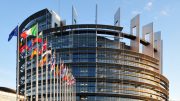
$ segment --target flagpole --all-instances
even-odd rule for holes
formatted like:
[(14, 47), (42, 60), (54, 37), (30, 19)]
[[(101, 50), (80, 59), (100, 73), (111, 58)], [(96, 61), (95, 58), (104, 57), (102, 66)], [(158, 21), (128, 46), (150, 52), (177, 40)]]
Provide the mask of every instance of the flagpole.
[(72, 95), (71, 93), (72, 99), (71, 101), (74, 101), (74, 90), (73, 86), (74, 84), (71, 85), (71, 89)]
[(64, 92), (65, 92), (64, 96), (65, 100), (66, 101), (66, 83), (64, 79), (64, 84), (65, 88), (64, 86), (65, 90)]
[[(65, 88), (66, 92), (66, 96), (64, 97), (66, 97), (66, 101), (68, 101), (67, 94), (68, 94), (67, 87), (67, 80), (65, 82), (65, 86), (66, 90)], [(68, 68), (67, 71), (66, 78), (67, 78), (69, 69), (70, 68), (66, 67)]]
[(69, 71), (68, 72), (66, 84), (67, 86), (67, 101), (69, 101), (69, 87), (68, 83)]
[[(49, 92), (48, 87), (48, 57), (46, 53), (46, 101), (48, 101), (48, 90)], [(46, 35), (46, 45), (47, 43), (46, 48), (46, 52), (47, 50), (48, 45), (47, 38), (47, 32)], [(47, 17), (48, 19), (47, 14), (47, 10), (46, 12), (46, 30), (47, 28), (47, 23), (48, 25), (47, 21)]]
[[(50, 101), (52, 101), (52, 73), (50, 69), (49, 73), (50, 71)], [(49, 66), (52, 66), (52, 55), (53, 55), (51, 52), (51, 59), (50, 62), (51, 60), (51, 65)], [(51, 51), (52, 53), (52, 42), (51, 44)]]
[[(71, 84), (71, 101), (73, 101), (73, 84)], [(72, 72), (72, 71), (71, 70), (71, 72)], [(73, 74), (72, 75), (73, 77)]]
[[(71, 80), (71, 101), (73, 101), (73, 85)], [(73, 74), (71, 74), (71, 79), (72, 81)], [(72, 73), (72, 68), (71, 71)]]
[(75, 101), (76, 101), (76, 82), (75, 75), (73, 79), (74, 79), (73, 91), (74, 89), (73, 93), (74, 92)]
[[(43, 67), (44, 63), (43, 64), (44, 60), (44, 59), (42, 55), (43, 53), (43, 44), (44, 46), (43, 37), (43, 32), (42, 35), (42, 41), (41, 50), (42, 48), (41, 52), (42, 50), (41, 57), (41, 62), (42, 60), (41, 69), (41, 101), (43, 101), (43, 92), (44, 94), (43, 90), (44, 92), (43, 87), (43, 76), (44, 72), (43, 74), (43, 69), (44, 65)], [(40, 33), (41, 33), (41, 32), (40, 31)]]
[(56, 50), (54, 48), (54, 62), (55, 60), (54, 67), (54, 75), (53, 80), (54, 92), (53, 90), (54, 96), (53, 97), (54, 101), (55, 101), (55, 89), (56, 91), (55, 86), (55, 70), (56, 58)]
[(69, 78), (70, 73), (69, 75), (70, 72), (69, 71), (67, 78), (67, 82), (66, 80), (67, 84), (67, 101), (70, 101), (70, 97), (68, 96), (70, 96), (70, 92), (69, 81), (68, 82)]
[(63, 101), (65, 100), (65, 84), (63, 80), (62, 81), (62, 86), (63, 84), (62, 90), (63, 88), (62, 97)]
[(56, 72), (56, 85), (57, 83), (56, 88), (57, 88), (56, 93), (57, 101), (58, 101), (59, 95), (58, 97), (59, 93), (58, 95), (59, 89), (58, 83), (59, 77), (59, 69), (60, 61), (59, 59), (59, 64), (57, 64), (58, 66)]
[[(71, 99), (72, 95), (71, 97), (71, 87), (70, 82), (68, 79), (68, 84), (69, 88), (68, 86), (69, 89), (68, 90), (69, 94), (68, 94), (70, 97), (69, 96), (69, 101), (71, 101), (72, 97)], [(71, 76), (70, 74), (69, 78), (70, 80), (70, 76)]]
[(18, 33), (17, 42), (17, 59), (16, 57), (17, 61), (16, 59), (17, 63), (16, 73), (17, 71), (16, 80), (17, 80), (16, 85), (17, 89), (16, 90), (16, 101), (19, 101), (18, 94), (19, 96), (19, 61), (20, 63), (19, 58), (19, 25), (18, 27), (18, 31), (17, 35)]
[[(68, 101), (67, 96), (67, 92), (68, 94), (67, 89), (67, 81), (65, 81), (66, 89), (66, 101)], [(66, 73), (66, 77), (67, 79), (67, 75)], [(69, 70), (69, 69), (68, 68), (68, 70)], [(67, 72), (68, 74), (68, 71)]]
[[(62, 100), (61, 93), (62, 92), (61, 86), (62, 87), (62, 84), (61, 84), (61, 76), (62, 74), (61, 74), (61, 71), (62, 71), (61, 69), (62, 69), (62, 61), (60, 65), (59, 85), (60, 85), (60, 88), (59, 88), (59, 97), (60, 97), (60, 101)], [(61, 57), (60, 57), (60, 61), (61, 61)], [(59, 55), (60, 56), (60, 55)]]
[[(64, 79), (65, 83), (65, 101), (67, 101), (67, 83)], [(66, 77), (67, 77), (68, 70), (68, 66), (67, 68)]]
[[(38, 58), (39, 60), (38, 52), (39, 54), (38, 47), (39, 49), (38, 44), (38, 40), (36, 44), (37, 48), (37, 52), (36, 56), (37, 54), (36, 59), (36, 101), (38, 101), (38, 92), (39, 94), (38, 90), (39, 86), (38, 85), (38, 69), (39, 71), (38, 66)], [(37, 32), (36, 38), (38, 39), (38, 34)], [(37, 26), (38, 26), (38, 25), (37, 24)]]
[(24, 70), (25, 74), (25, 86), (24, 91), (25, 89), (24, 94), (25, 98), (24, 101), (26, 101), (26, 97), (27, 83), (27, 37), (26, 39), (25, 42), (26, 40), (25, 45), (25, 67), (24, 68), (25, 72)]
[[(32, 89), (33, 81), (32, 82), (33, 78), (33, 70), (32, 63), (33, 57), (31, 60), (31, 101), (32, 101), (33, 96), (32, 98), (33, 93)], [(30, 54), (34, 54), (33, 51), (33, 47), (32, 49), (32, 53)]]
[(50, 71), (49, 70), (50, 74), (50, 101), (52, 101), (52, 72)]
[(70, 85), (72, 86), (71, 91), (72, 89), (72, 101), (74, 101), (74, 91), (75, 93), (74, 88), (74, 84)]
[(65, 84), (63, 80), (63, 76), (66, 75), (64, 73), (64, 69), (66, 69), (66, 66), (64, 64), (64, 68), (62, 73), (63, 73), (62, 77), (61, 78), (62, 83), (61, 81), (62, 85), (62, 101), (66, 100), (65, 99)]
[[(34, 59), (31, 59), (31, 101), (32, 101), (32, 93), (33, 95), (32, 91), (32, 87), (33, 83), (32, 82), (33, 73), (32, 64), (32, 60)], [(32, 50), (32, 52), (33, 52), (33, 51)], [(32, 53), (31, 52), (31, 54), (32, 54)]]
[[(46, 53), (46, 101), (48, 101), (48, 94), (47, 96), (48, 92), (48, 58)], [(47, 46), (46, 47), (46, 52), (47, 50), (48, 43), (47, 40), (47, 34), (46, 37), (46, 42)]]

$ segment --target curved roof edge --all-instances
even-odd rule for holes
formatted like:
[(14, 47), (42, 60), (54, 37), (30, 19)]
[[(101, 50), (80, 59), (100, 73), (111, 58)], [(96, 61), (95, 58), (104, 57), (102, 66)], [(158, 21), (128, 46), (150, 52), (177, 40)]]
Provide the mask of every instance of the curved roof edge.
[[(66, 31), (66, 30), (70, 30), (74, 29), (77, 30), (82, 29), (80, 30), (84, 29), (88, 30), (85, 28), (97, 28), (98, 30), (105, 29), (109, 29), (107, 30), (103, 30), (106, 31), (110, 30), (109, 31), (111, 30), (116, 31), (120, 31), (123, 35), (123, 37), (133, 40), (137, 39), (136, 38), (136, 36), (134, 35), (122, 32), (121, 32), (123, 28), (124, 27), (110, 25), (98, 24), (78, 24), (74, 25), (67, 25), (60, 27), (52, 28), (44, 30), (44, 33), (57, 32), (61, 30)], [(141, 43), (146, 46), (150, 44), (150, 43), (145, 40), (141, 39), (140, 38), (140, 43)]]
[(47, 13), (48, 12), (50, 12), (50, 10), (46, 8), (44, 9), (43, 9), (31, 15), (22, 22), (19, 28), (20, 30), (21, 31), (24, 26), (27, 25), (30, 21), (43, 15)]
[(4, 92), (16, 94), (16, 91), (13, 89), (5, 87), (0, 87), (0, 91), (4, 91)]

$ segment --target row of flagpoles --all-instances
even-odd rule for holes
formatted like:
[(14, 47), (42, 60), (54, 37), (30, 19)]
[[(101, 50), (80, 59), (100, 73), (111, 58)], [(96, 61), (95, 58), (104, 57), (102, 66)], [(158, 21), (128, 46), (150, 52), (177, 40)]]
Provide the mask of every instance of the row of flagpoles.
[[(17, 36), (18, 37), (18, 41), (17, 64), (17, 95), (19, 95), (19, 67), (23, 67), (24, 67), (24, 77), (25, 75), (24, 82), (24, 92), (25, 100), (27, 100), (27, 84), (27, 80), (29, 76), (28, 72), (27, 74), (27, 69), (30, 67), (31, 74), (30, 75), (31, 80), (30, 85), (31, 90), (30, 91), (30, 100), (32, 101), (34, 92), (33, 88), (34, 82), (33, 84), (34, 78), (34, 60), (36, 60), (36, 67), (35, 65), (36, 73), (36, 83), (35, 88), (36, 88), (35, 92), (36, 96), (35, 94), (36, 101), (38, 101), (39, 95), (39, 86), (41, 83), (41, 101), (45, 100), (44, 99), (44, 85), (45, 83), (45, 97), (46, 101), (49, 99), (51, 100), (70, 101), (75, 101), (75, 94), (74, 89), (73, 87), (75, 83), (75, 79), (70, 70), (62, 61), (60, 57), (59, 62), (58, 64), (56, 61), (56, 50), (52, 48), (52, 43), (50, 47), (47, 47), (47, 41), (48, 43), (47, 36), (46, 37), (44, 41), (43, 37), (43, 33), (42, 32), (38, 33), (38, 24), (33, 25), (30, 29), (23, 31), (20, 35), (18, 25), (9, 35), (8, 41), (10, 41), (13, 36)], [(39, 85), (39, 67), (41, 72), (40, 76), (41, 78), (41, 82)], [(44, 83), (44, 66), (45, 68), (45, 74), (46, 78)], [(17, 101), (19, 101), (18, 96), (17, 97)], [(47, 96), (50, 95), (50, 97)], [(20, 65), (22, 62), (21, 66)], [(49, 76), (50, 73), (50, 78)], [(54, 77), (51, 76), (53, 75)]]

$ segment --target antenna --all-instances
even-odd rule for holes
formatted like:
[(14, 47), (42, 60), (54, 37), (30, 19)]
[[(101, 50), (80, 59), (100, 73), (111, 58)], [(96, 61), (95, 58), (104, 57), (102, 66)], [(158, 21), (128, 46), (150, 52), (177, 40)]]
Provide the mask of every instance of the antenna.
[(95, 24), (97, 24), (97, 20), (98, 12), (98, 5), (96, 3), (96, 7), (95, 16)]
[(58, 11), (60, 17), (60, 0), (58, 0)]

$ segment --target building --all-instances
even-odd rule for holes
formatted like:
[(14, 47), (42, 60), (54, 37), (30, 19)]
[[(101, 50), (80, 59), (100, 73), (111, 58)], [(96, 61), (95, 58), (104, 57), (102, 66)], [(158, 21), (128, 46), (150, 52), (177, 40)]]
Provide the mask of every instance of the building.
[[(28, 42), (36, 39), (33, 37), (27, 37), (24, 41), (24, 39), (20, 37), (20, 34), (33, 26), (37, 24), (38, 26), (38, 31), (40, 32), (46, 29), (55, 28), (59, 26), (60, 26), (60, 18), (54, 11), (46, 9), (40, 10), (42, 11), (37, 12), (29, 17), (23, 21), (19, 28), (19, 43), (17, 47), (19, 47), (18, 54), (17, 55), (19, 59), (19, 63), (17, 67), (17, 93), (24, 95), (25, 97), (28, 101), (41, 100), (50, 100), (50, 101), (59, 99), (59, 95), (64, 97), (63, 99), (70, 101), (74, 101), (75, 97), (74, 90), (75, 87), (71, 86), (71, 87), (66, 83), (62, 81), (62, 82), (59, 80), (58, 82), (58, 76), (54, 76), (56, 72), (52, 72), (51, 68), (47, 68), (49, 67), (48, 62), (47, 65), (42, 66), (36, 65), (38, 59), (38, 61), (43, 58), (39, 54), (39, 58), (31, 58), (32, 51), (36, 49), (37, 47), (36, 45), (32, 46), (30, 50), (28, 51), (27, 51), (21, 47), (26, 46), (27, 46)], [(48, 34), (43, 35), (42, 42), (47, 40), (50, 40)], [(45, 45), (46, 46), (50, 47), (50, 41)], [(47, 56), (48, 57), (47, 61), (51, 61), (51, 57)], [(42, 45), (38, 45), (39, 49), (42, 48)], [(56, 62), (56, 66), (61, 64), (58, 62)], [(59, 89), (60, 90), (62, 94), (60, 95)], [(23, 52), (20, 52), (22, 48)], [(60, 87), (60, 81), (61, 82), (62, 87), (61, 85)], [(39, 62), (38, 62), (39, 65), (41, 63)], [(58, 59), (58, 57), (55, 58)], [(35, 92), (37, 91), (38, 93)]]
[[(77, 17), (74, 7), (72, 10), (72, 25), (66, 25), (61, 19), (57, 19), (57, 15), (53, 12), (54, 16), (46, 9), (40, 11), (34, 14), (29, 17), (21, 24), (20, 29), (20, 33), (24, 29), (28, 28), (28, 26), (37, 22), (40, 23), (39, 26), (40, 31), (43, 31), (44, 37), (48, 38), (48, 45), (52, 47), (56, 52), (56, 60), (58, 64), (61, 58), (71, 70), (76, 79), (76, 100), (79, 101), (147, 101), (168, 101), (169, 97), (169, 82), (167, 78), (162, 75), (162, 65), (163, 61), (162, 56), (162, 47), (163, 45), (161, 37), (161, 32), (153, 32), (153, 23), (150, 23), (142, 27), (142, 39), (140, 36), (139, 15), (136, 16), (131, 20), (130, 33), (123, 33), (123, 27), (120, 26), (120, 9), (115, 13), (114, 20), (114, 25), (107, 25), (97, 24), (97, 20), (95, 24), (77, 24)], [(29, 81), (31, 77), (28, 70), (24, 69), (24, 61), (20, 59), (20, 65), (17, 69), (20, 75), (17, 80), (20, 86), (19, 89), (20, 94), (26, 94), (28, 99), (32, 96), (36, 97), (35, 96), (36, 81), (31, 82)], [(39, 93), (39, 98), (47, 96), (49, 100), (49, 94)], [(33, 87), (33, 93), (30, 93), (30, 85), (34, 86)], [(124, 39), (128, 39), (130, 41), (130, 45), (128, 45)], [(42, 21), (42, 27), (39, 19), (44, 18)], [(23, 91), (26, 87), (27, 92)], [(34, 69), (34, 75), (37, 70)], [(52, 20), (53, 17), (57, 20)]]
[[(0, 87), (0, 100), (3, 101), (16, 101), (17, 95), (16, 96), (16, 91), (12, 89), (4, 87)], [(21, 100), (19, 101), (24, 101), (24, 96), (20, 95), (18, 95), (18, 98)]]

